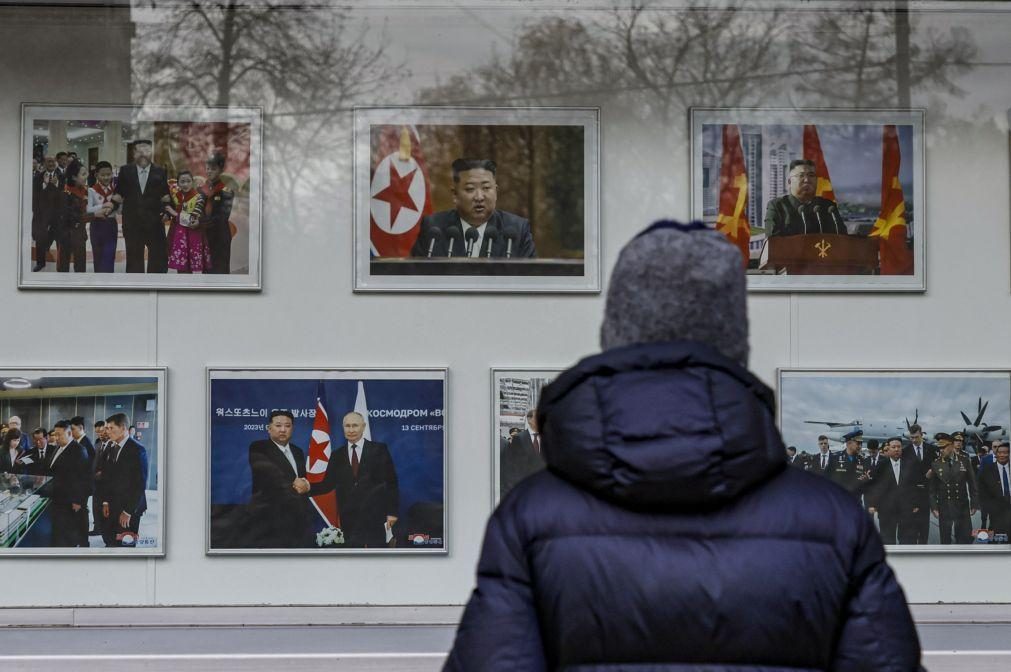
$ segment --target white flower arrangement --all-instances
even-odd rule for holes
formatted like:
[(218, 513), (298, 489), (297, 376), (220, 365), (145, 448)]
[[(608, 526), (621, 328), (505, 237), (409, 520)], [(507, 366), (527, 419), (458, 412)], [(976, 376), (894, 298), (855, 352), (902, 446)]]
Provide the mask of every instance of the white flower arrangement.
[(341, 529), (332, 526), (328, 526), (316, 534), (316, 540), (317, 546), (322, 547), (341, 545), (345, 543), (344, 535)]

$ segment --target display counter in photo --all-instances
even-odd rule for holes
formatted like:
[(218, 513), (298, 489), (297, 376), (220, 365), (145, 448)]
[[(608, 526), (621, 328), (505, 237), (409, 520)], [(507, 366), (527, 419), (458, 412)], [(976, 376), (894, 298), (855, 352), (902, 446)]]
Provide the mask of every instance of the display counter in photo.
[(923, 112), (919, 110), (872, 110), (692, 109), (692, 215), (723, 233), (741, 250), (751, 289), (844, 291), (855, 290), (924, 290), (925, 234)]
[(165, 373), (163, 369), (0, 369), (0, 543), (0, 555), (164, 556), (164, 502), (165, 436), (164, 425)]
[(260, 256), (261, 112), (255, 108), (23, 105), (19, 287), (151, 289), (258, 289), (260, 285)]
[(784, 370), (779, 371), (779, 421), (790, 465), (842, 486), (861, 502), (875, 520), (885, 544), (895, 550), (957, 548), (1007, 550), (1011, 525), (1011, 498), (1009, 430), (1011, 423), (1011, 373), (1004, 371), (895, 370), (891, 371), (845, 370)]
[(582, 108), (464, 109), (460, 108), (361, 108), (355, 110), (355, 250), (356, 290), (532, 291), (599, 291), (599, 159), (598, 138), (599, 110)]
[(539, 370), (523, 369), (492, 369), (492, 382), (493, 415), (495, 419), (493, 434), (494, 475), (493, 480), (493, 504), (497, 504), (515, 485), (528, 476), (544, 468), (545, 463), (541, 454), (540, 435), (535, 413), (542, 388), (553, 380), (562, 369)]
[(445, 520), (446, 437), (445, 426), (446, 370), (252, 370), (210, 369), (209, 374), (209, 553), (311, 552), (409, 553), (446, 551)]

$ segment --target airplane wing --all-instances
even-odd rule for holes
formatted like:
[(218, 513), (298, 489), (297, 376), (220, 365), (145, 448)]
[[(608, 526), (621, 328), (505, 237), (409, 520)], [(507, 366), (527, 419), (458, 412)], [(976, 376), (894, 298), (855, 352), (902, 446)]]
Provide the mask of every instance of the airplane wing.
[(815, 424), (826, 425), (830, 427), (838, 427), (859, 425), (861, 423), (849, 422), (843, 422), (821, 421), (816, 421), (808, 420), (803, 422), (807, 424)]

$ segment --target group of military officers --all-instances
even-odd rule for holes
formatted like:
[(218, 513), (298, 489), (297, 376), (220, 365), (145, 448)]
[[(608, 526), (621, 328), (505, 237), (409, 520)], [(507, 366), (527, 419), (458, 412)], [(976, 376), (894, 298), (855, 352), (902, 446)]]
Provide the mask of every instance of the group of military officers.
[[(869, 513), (877, 516), (881, 536), (886, 544), (928, 544), (931, 514), (938, 522), (941, 544), (966, 544), (995, 538), (1006, 543), (1011, 527), (1011, 483), (1009, 479), (1009, 459), (1011, 444), (1001, 439), (979, 447), (975, 456), (964, 450), (965, 436), (961, 431), (935, 433), (933, 444), (925, 442), (922, 426), (910, 425), (908, 442), (897, 436), (889, 438), (882, 447), (876, 439), (868, 440), (867, 453), (863, 451), (863, 432), (858, 429), (844, 435), (845, 450), (837, 452), (830, 451), (828, 438), (824, 435), (818, 437), (819, 453), (798, 453), (794, 446), (787, 447), (787, 460), (793, 466), (830, 478), (860, 499)], [(975, 538), (971, 519), (979, 511), (981, 515), (979, 529), (986, 531), (984, 536)]]

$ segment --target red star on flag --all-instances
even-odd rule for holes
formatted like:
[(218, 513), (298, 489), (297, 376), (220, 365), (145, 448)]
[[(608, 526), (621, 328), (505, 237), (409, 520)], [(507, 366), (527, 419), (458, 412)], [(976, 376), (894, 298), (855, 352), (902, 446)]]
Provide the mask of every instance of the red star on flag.
[(396, 222), (398, 214), (402, 208), (417, 210), (414, 201), (409, 192), (410, 187), (417, 172), (417, 167), (405, 176), (399, 175), (391, 160), (390, 165), (390, 181), (388, 186), (373, 197), (389, 203), (391, 209), (389, 222), (391, 226)]

